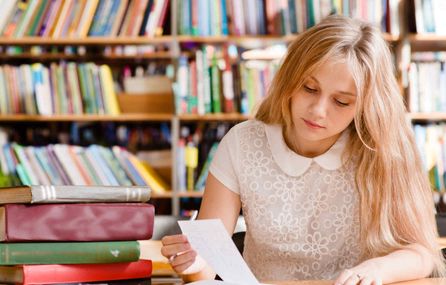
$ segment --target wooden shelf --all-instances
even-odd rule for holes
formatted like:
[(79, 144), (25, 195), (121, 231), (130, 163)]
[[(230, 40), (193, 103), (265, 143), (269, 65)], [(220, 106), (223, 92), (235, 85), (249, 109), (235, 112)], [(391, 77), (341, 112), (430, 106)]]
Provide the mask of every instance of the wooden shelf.
[(290, 42), (295, 39), (298, 35), (276, 36), (267, 35), (259, 36), (248, 36), (250, 35), (244, 36), (189, 36), (185, 35), (183, 36), (177, 36), (176, 39), (181, 43), (186, 43), (191, 42), (195, 43), (212, 44), (233, 43), (238, 44), (242, 44), (250, 42), (255, 42), (264, 44), (274, 42)]
[(172, 36), (163, 36), (161, 37), (156, 37), (152, 38), (146, 37), (97, 37), (75, 38), (55, 38), (33, 37), (11, 38), (4, 37), (0, 37), (0, 45), (6, 45), (10, 46), (19, 45), (101, 45), (105, 46), (112, 45), (139, 45), (162, 44), (164, 43), (167, 44), (172, 42), (173, 38)]
[(253, 117), (250, 116), (237, 113), (222, 113), (218, 114), (213, 114), (199, 115), (187, 114), (179, 115), (178, 117), (180, 121), (244, 121), (249, 119)]
[[(195, 43), (212, 44), (235, 43), (233, 44), (243, 45), (251, 43), (256, 43), (261, 45), (275, 43), (273, 42), (283, 43), (287, 43), (291, 42), (299, 36), (294, 34), (292, 35), (271, 35), (249, 36), (251, 35), (243, 36), (192, 36), (184, 35), (173, 37), (180, 43), (186, 43), (190, 42)], [(389, 42), (396, 42), (400, 40), (399, 36), (392, 35), (388, 33), (383, 33), (384, 39)]]
[[(294, 40), (298, 35), (273, 36), (269, 35), (257, 36), (251, 36), (246, 36), (166, 36), (150, 38), (146, 37), (97, 37), (75, 38), (54, 38), (32, 37), (12, 38), (0, 37), (0, 45), (12, 46), (35, 45), (47, 46), (50, 45), (71, 45), (75, 46), (90, 45), (100, 45), (104, 46), (115, 45), (140, 45), (163, 44), (169, 44), (176, 40), (180, 43), (187, 43), (189, 42), (207, 44), (215, 44), (232, 43), (240, 45), (261, 45), (270, 44), (275, 42), (280, 43), (288, 43)], [(384, 33), (383, 35), (386, 40), (392, 42), (398, 41), (399, 37)]]
[(173, 114), (128, 114), (124, 113), (119, 115), (94, 115), (90, 114), (74, 115), (53, 115), (49, 116), (39, 115), (13, 114), (15, 115), (0, 115), (0, 122), (92, 122), (113, 121), (118, 122), (158, 121), (169, 121), (173, 118)]
[(388, 42), (397, 42), (401, 40), (400, 36), (393, 35), (389, 33), (382, 33), (384, 39)]
[(433, 112), (431, 113), (408, 113), (408, 117), (413, 121), (446, 121), (446, 113), (437, 112)]
[(424, 34), (410, 34), (408, 37), (411, 47), (413, 51), (433, 51), (446, 50), (446, 35)]
[(0, 54), (0, 60), (15, 60), (20, 59), (53, 60), (74, 60), (78, 61), (82, 60), (86, 60), (90, 61), (95, 60), (131, 60), (133, 61), (141, 59), (169, 59), (169, 60), (173, 58), (170, 52), (153, 52), (155, 53), (146, 54), (124, 55), (110, 55), (98, 54), (78, 55), (74, 54), (54, 53), (46, 53), (38, 54), (26, 53), (7, 55), (9, 54)]
[(126, 60), (151, 59), (173, 59), (173, 55), (169, 52), (153, 52), (155, 53), (145, 54), (125, 55), (102, 55), (103, 58), (107, 60), (122, 60), (122, 59)]
[[(166, 113), (154, 114), (132, 113), (123, 113), (119, 115), (101, 115), (91, 114), (71, 115), (73, 114), (65, 115), (50, 115), (52, 116), (42, 115), (14, 114), (8, 115), (0, 115), (0, 122), (79, 122), (91, 122), (112, 121), (116, 122), (121, 121), (121, 122), (144, 121), (169, 121), (176, 117), (175, 115)], [(182, 115), (178, 116), (180, 121), (244, 121), (252, 118), (251, 116), (234, 113), (227, 114), (218, 114), (196, 115)]]
[(175, 197), (182, 198), (200, 198), (203, 196), (203, 192), (201, 191), (197, 191), (179, 192), (175, 192), (169, 191), (165, 193), (152, 193), (151, 198), (154, 199), (170, 199)]

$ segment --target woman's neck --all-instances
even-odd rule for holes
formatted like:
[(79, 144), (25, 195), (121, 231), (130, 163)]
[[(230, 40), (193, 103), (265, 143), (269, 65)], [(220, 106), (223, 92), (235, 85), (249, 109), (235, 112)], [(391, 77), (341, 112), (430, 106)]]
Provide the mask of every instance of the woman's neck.
[(305, 157), (312, 158), (316, 157), (324, 153), (330, 149), (334, 145), (341, 134), (329, 138), (316, 141), (311, 141), (305, 140), (301, 138), (297, 135), (293, 129), (287, 131), (284, 129), (282, 133), (286, 144), (292, 151), (300, 155)]

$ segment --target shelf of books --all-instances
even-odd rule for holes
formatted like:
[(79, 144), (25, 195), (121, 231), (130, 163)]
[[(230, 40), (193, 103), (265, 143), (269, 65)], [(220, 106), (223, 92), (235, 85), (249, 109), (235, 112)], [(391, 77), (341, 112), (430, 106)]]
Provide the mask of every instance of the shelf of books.
[(408, 32), (407, 39), (411, 51), (403, 61), (409, 63), (406, 67), (407, 77), (407, 90), (406, 94), (408, 111), (408, 117), (411, 119), (415, 135), (416, 143), (419, 149), (424, 166), (434, 191), (434, 200), (436, 204), (437, 213), (440, 217), (446, 213), (444, 194), (446, 190), (445, 169), (446, 139), (445, 141), (446, 105), (446, 18), (441, 15), (442, 3), (435, 1), (423, 4), (422, 1), (407, 1), (408, 7)]
[[(122, 43), (120, 38), (138, 43), (146, 42), (148, 38), (170, 34), (170, 21), (165, 21), (170, 18), (169, 0), (154, 1), (100, 1), (96, 0), (82, 1), (41, 1), (37, 0), (23, 1), (12, 1), (6, 1), (1, 13), (0, 30), (5, 42), (5, 38), (16, 38), (17, 44), (45, 44), (45, 38), (53, 38), (54, 42), (49, 39), (50, 44), (65, 44), (69, 43), (86, 44), (107, 44)], [(170, 41), (170, 38), (160, 38), (153, 41)]]
[(156, 44), (170, 44), (173, 40), (173, 36), (167, 36), (153, 37), (151, 38), (143, 36), (139, 37), (92, 37), (74, 38), (70, 37), (64, 38), (56, 38), (34, 37), (8, 38), (10, 37), (0, 37), (0, 45), (36, 45), (40, 46), (69, 45), (77, 46), (82, 45), (95, 45), (99, 46), (118, 45), (133, 45)]

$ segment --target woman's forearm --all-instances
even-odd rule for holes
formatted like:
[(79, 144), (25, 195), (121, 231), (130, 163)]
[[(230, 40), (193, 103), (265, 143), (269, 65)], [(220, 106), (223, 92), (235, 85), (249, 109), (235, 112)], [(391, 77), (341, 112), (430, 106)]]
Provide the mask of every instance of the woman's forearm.
[(381, 273), (383, 284), (390, 283), (406, 280), (423, 278), (428, 276), (432, 273), (434, 264), (431, 256), (426, 248), (418, 244), (412, 244), (403, 249), (395, 251), (385, 256), (368, 260), (376, 263)]

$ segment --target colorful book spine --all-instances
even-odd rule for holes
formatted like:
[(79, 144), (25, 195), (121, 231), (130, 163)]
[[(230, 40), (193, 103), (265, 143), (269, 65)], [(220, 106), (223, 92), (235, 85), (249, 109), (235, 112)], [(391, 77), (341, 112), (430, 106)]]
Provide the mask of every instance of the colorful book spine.
[(91, 203), (87, 204), (78, 203), (74, 204), (41, 204), (37, 205), (9, 204), (0, 207), (0, 216), (4, 222), (4, 230), (0, 236), (0, 240), (10, 242), (33, 241), (118, 241), (150, 239), (153, 232), (154, 208), (152, 204), (134, 203)]
[(221, 111), (220, 86), (220, 72), (217, 63), (217, 59), (214, 53), (211, 63), (211, 67), (210, 67), (212, 87), (211, 92), (212, 92), (211, 96), (212, 100), (212, 109), (213, 113), (220, 113)]
[(10, 283), (31, 284), (75, 283), (80, 282), (90, 282), (108, 280), (120, 280), (144, 278), (148, 278), (152, 276), (152, 262), (149, 260), (140, 260), (135, 262), (131, 262), (107, 264), (72, 264), (66, 265), (58, 264), (7, 266), (0, 266), (0, 282)]
[(115, 241), (111, 242), (70, 242), (48, 243), (0, 243), (0, 265), (7, 265), (36, 264), (91, 264), (106, 263), (131, 262), (139, 260), (140, 251), (138, 242), (134, 241)]

